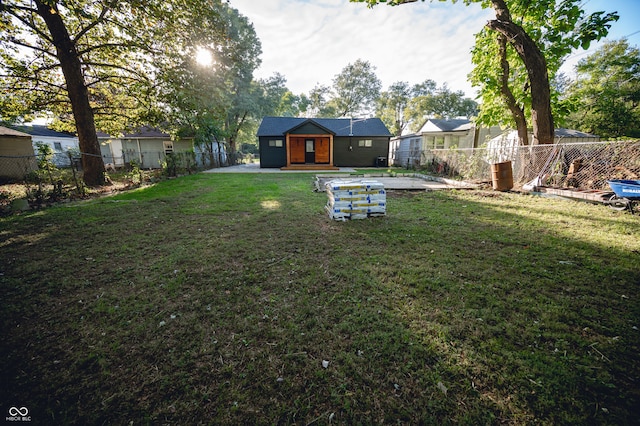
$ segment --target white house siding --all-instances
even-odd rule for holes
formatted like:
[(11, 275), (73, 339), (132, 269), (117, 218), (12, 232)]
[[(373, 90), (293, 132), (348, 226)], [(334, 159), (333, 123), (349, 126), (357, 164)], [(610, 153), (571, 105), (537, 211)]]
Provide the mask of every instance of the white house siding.
[(70, 166), (69, 151), (75, 152), (73, 151), (79, 152), (79, 141), (77, 137), (62, 137), (64, 136), (56, 137), (32, 135), (32, 140), (34, 151), (38, 153), (37, 145), (40, 144), (48, 145), (53, 151), (54, 155), (51, 161), (58, 167), (65, 167)]
[(124, 153), (125, 161), (129, 161), (135, 159), (139, 161), (142, 168), (160, 168), (165, 157), (165, 146), (164, 142), (171, 142), (173, 147), (173, 152), (184, 152), (193, 149), (193, 142), (191, 139), (172, 142), (168, 136), (167, 138), (151, 138), (149, 139), (143, 138), (121, 139), (122, 149)]
[[(418, 133), (411, 135), (406, 135), (392, 139), (390, 143), (391, 150), (390, 157), (394, 159), (393, 164), (404, 167), (415, 167), (431, 161), (434, 150), (458, 148), (463, 149), (478, 147), (486, 143), (493, 137), (498, 135), (503, 131), (498, 127), (486, 128), (482, 127), (477, 129), (470, 120), (428, 120)], [(450, 130), (444, 130), (436, 124), (440, 125)]]
[(43, 125), (25, 125), (23, 126), (15, 126), (15, 129), (30, 135), (34, 152), (38, 154), (37, 146), (41, 144), (49, 146), (54, 154), (51, 160), (58, 167), (70, 166), (69, 151), (79, 151), (79, 142), (77, 137), (70, 134), (54, 131)]
[[(509, 130), (491, 139), (487, 144), (487, 154), (486, 158), (489, 163), (497, 163), (507, 161), (514, 161), (520, 141), (516, 130)], [(555, 128), (554, 144), (571, 143), (580, 143), (599, 142), (601, 137), (594, 135), (569, 129)], [(529, 133), (529, 141), (533, 141), (533, 134)]]

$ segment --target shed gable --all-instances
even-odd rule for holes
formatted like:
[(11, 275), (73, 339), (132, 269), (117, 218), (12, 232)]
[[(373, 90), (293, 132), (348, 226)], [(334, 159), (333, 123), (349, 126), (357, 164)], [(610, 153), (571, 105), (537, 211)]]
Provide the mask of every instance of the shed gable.
[(287, 133), (292, 134), (317, 135), (315, 134), (321, 135), (332, 134), (334, 133), (312, 121), (307, 121), (287, 131)]

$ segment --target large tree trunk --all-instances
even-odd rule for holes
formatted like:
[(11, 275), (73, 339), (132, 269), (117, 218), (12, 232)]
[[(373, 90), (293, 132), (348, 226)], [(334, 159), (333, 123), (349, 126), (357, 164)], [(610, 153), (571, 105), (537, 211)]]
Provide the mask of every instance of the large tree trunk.
[(507, 56), (507, 39), (503, 34), (499, 33), (498, 36), (499, 50), (502, 73), (500, 77), (501, 93), (515, 121), (519, 139), (521, 145), (528, 145), (528, 131), (524, 109), (518, 105), (516, 100), (508, 84), (510, 72), (510, 68)]
[(240, 129), (243, 125), (248, 115), (248, 111), (243, 111), (242, 117), (234, 116), (230, 119), (228, 118), (226, 122), (226, 132), (228, 136), (227, 140), (229, 148), (228, 156), (231, 160), (229, 165), (233, 165), (237, 164), (237, 149), (236, 140)]
[(38, 13), (43, 19), (52, 36), (53, 42), (56, 48), (56, 55), (60, 62), (63, 74), (66, 82), (68, 95), (71, 103), (79, 141), (79, 147), (82, 154), (83, 179), (86, 185), (91, 186), (103, 185), (105, 181), (104, 172), (104, 166), (96, 131), (93, 111), (90, 105), (88, 90), (85, 84), (82, 66), (75, 44), (71, 39), (64, 22), (55, 7), (45, 4), (40, 0), (36, 0)]
[(536, 44), (520, 26), (512, 22), (508, 8), (503, 0), (491, 0), (497, 19), (488, 22), (487, 27), (502, 34), (507, 38), (523, 61), (526, 67), (531, 87), (532, 111), (532, 121), (534, 137), (534, 144), (550, 144), (554, 142), (554, 125), (551, 104), (550, 88), (546, 61), (542, 53)]

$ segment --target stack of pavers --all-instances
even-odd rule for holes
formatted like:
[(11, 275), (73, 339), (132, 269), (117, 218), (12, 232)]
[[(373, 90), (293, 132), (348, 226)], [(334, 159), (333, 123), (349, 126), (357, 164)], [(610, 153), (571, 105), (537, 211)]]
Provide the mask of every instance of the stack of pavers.
[(380, 216), (386, 215), (386, 193), (384, 189), (384, 185), (380, 182), (367, 180), (353, 181), (347, 181), (335, 180), (326, 183), (325, 186), (328, 197), (328, 202), (325, 208), (328, 213), (330, 218), (335, 220), (362, 219), (369, 217)]

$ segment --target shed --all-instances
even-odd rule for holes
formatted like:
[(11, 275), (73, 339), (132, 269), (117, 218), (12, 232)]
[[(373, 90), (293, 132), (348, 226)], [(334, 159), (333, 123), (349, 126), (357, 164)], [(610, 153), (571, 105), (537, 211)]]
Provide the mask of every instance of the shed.
[(111, 136), (107, 134), (99, 132), (98, 137), (104, 162), (108, 165), (110, 164), (116, 167), (122, 166), (126, 163), (134, 160), (138, 162), (142, 168), (161, 168), (163, 162), (167, 154), (190, 151), (194, 149), (193, 138), (183, 138), (179, 140), (173, 140), (171, 135), (155, 128), (145, 126), (135, 131), (118, 136)]
[(37, 170), (37, 165), (30, 135), (16, 130), (0, 126), (0, 177), (7, 179), (22, 179), (30, 172)]
[(287, 117), (264, 117), (257, 132), (259, 143), (261, 168), (281, 168), (285, 170), (323, 169), (328, 170), (344, 167), (363, 167), (386, 166), (389, 149), (390, 132), (379, 118), (309, 118)]

